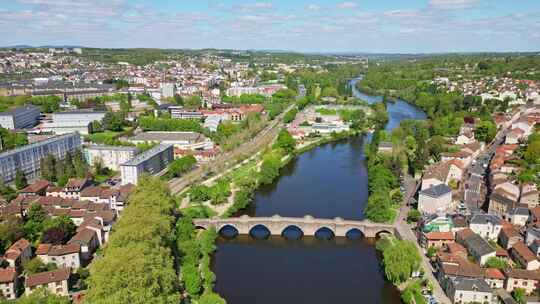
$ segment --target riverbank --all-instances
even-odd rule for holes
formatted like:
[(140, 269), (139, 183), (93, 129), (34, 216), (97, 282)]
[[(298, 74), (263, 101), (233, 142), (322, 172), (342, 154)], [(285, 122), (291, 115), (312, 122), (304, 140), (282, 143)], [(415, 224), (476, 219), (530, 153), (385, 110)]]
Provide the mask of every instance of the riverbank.
[[(288, 164), (298, 156), (320, 146), (353, 137), (358, 136), (364, 132), (357, 131), (347, 131), (349, 132), (334, 133), (312, 139), (308, 139), (296, 145), (292, 152), (285, 154), (270, 145), (260, 153), (246, 160), (240, 165), (222, 175), (213, 177), (197, 186), (192, 187), (181, 195), (181, 201), (180, 205), (183, 212), (193, 217), (208, 217), (215, 216), (226, 217), (238, 215), (252, 204), (254, 194), (261, 186), (272, 184), (276, 178), (280, 176), (282, 168)], [(225, 182), (229, 184), (226, 197), (221, 198), (220, 203), (214, 204), (210, 196), (200, 199), (198, 193), (201, 189), (210, 193), (214, 191), (215, 185)], [(267, 157), (273, 153), (279, 154), (279, 162), (266, 161), (266, 166), (262, 167)], [(196, 199), (193, 201), (193, 189), (196, 193)], [(220, 196), (219, 192), (214, 195)]]

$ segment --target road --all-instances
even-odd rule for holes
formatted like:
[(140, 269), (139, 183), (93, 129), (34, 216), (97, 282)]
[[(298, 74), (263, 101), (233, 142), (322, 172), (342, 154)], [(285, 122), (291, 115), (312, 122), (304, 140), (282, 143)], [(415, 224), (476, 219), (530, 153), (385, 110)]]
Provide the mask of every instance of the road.
[(425, 278), (433, 283), (433, 295), (437, 302), (443, 304), (451, 304), (450, 300), (446, 295), (435, 276), (434, 270), (428, 258), (423, 254), (423, 250), (418, 243), (418, 240), (411, 226), (406, 221), (407, 216), (412, 200), (420, 185), (420, 182), (415, 180), (412, 176), (405, 174), (402, 184), (405, 188), (404, 203), (402, 205), (397, 219), (395, 225), (397, 231), (402, 240), (408, 240), (414, 243), (422, 257), (422, 265), (425, 272)]

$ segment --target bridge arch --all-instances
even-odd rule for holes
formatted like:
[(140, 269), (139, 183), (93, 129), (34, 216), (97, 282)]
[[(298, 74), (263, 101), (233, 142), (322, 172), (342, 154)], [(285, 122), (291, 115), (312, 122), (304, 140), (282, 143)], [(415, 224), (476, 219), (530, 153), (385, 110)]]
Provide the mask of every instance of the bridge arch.
[(288, 225), (282, 229), (281, 234), (284, 237), (288, 239), (297, 239), (295, 240), (302, 238), (304, 234), (304, 231), (297, 225), (292, 224)]
[(328, 240), (334, 238), (336, 234), (334, 230), (326, 226), (322, 226), (315, 231), (314, 236), (319, 239), (323, 239)]
[(230, 224), (224, 224), (219, 228), (218, 233), (222, 236), (226, 237), (227, 238), (233, 238), (235, 237), (239, 234), (239, 230), (234, 225)]
[(345, 234), (345, 237), (349, 238), (347, 239), (355, 240), (360, 239), (365, 237), (365, 235), (363, 231), (358, 228), (351, 228), (353, 229), (349, 229)]
[(269, 228), (263, 224), (257, 224), (255, 225), (249, 229), (249, 235), (254, 238), (259, 239), (264, 239), (268, 238), (271, 234), (271, 232)]

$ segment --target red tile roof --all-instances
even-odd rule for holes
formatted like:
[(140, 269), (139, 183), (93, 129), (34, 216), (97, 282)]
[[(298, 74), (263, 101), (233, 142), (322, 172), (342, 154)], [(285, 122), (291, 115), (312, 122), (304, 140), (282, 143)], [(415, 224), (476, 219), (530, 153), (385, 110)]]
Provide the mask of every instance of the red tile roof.
[(431, 240), (454, 240), (454, 234), (451, 232), (428, 232), (430, 233), (425, 233), (425, 235), (426, 239)]
[(537, 260), (536, 256), (525, 244), (521, 242), (518, 242), (513, 245), (512, 250), (513, 250), (521, 256), (527, 263)]
[(15, 268), (9, 267), (11, 268), (6, 268), (4, 269), (0, 268), (0, 283), (7, 283), (14, 282), (17, 276), (17, 272), (16, 272)]
[(505, 278), (505, 277), (501, 270), (500, 270), (496, 268), (488, 268), (486, 269), (485, 270), (485, 277), (489, 279), (495, 279), (504, 280)]
[(69, 268), (63, 268), (47, 272), (38, 273), (33, 275), (28, 276), (25, 283), (26, 287), (33, 287), (54, 282), (60, 282), (69, 279), (71, 272)]
[(49, 182), (45, 180), (39, 180), (26, 187), (21, 190), (22, 193), (37, 193), (46, 190), (49, 185)]

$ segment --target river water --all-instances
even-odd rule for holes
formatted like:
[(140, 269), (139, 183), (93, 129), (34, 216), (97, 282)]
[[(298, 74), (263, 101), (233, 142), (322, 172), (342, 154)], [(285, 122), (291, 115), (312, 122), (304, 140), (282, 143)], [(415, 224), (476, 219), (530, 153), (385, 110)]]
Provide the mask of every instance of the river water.
[[(231, 239), (219, 237), (212, 267), (217, 277), (215, 290), (231, 304), (289, 304), (308, 303), (312, 304), (343, 303), (400, 303), (399, 292), (389, 283), (385, 281), (372, 240), (364, 239), (335, 238), (324, 240), (313, 237), (304, 237), (299, 240), (290, 240), (283, 237), (274, 236), (263, 240), (244, 235)], [(308, 214), (315, 217), (326, 218), (340, 217), (348, 219), (362, 219), (367, 197), (367, 174), (364, 162), (363, 138), (359, 136), (318, 147), (299, 156), (282, 169), (282, 175), (271, 185), (263, 187), (256, 192), (253, 204), (245, 213), (251, 216), (270, 216), (275, 215), (300, 217)], [(425, 113), (403, 101), (399, 100), (388, 104), (389, 120), (386, 130), (394, 129), (404, 119), (425, 119)], [(366, 95), (353, 89), (354, 95), (371, 103), (381, 101), (382, 97)]]

